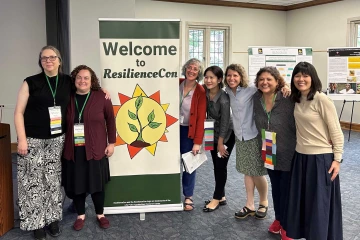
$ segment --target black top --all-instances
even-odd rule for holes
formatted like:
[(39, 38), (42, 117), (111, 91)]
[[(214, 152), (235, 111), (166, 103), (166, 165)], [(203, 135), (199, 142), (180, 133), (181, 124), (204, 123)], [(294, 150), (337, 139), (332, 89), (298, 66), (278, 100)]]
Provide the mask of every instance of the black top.
[[(276, 148), (277, 162), (274, 170), (286, 171), (290, 171), (292, 159), (295, 151), (296, 141), (296, 129), (294, 115), (294, 110), (295, 104), (290, 97), (284, 98), (280, 90), (278, 92), (271, 112), (269, 124), (269, 131), (276, 132)], [(268, 122), (268, 118), (261, 103), (262, 99), (262, 94), (257, 91), (254, 95), (253, 102), (254, 100), (254, 117), (257, 129), (261, 135), (261, 129), (267, 129)]]
[(223, 137), (225, 143), (228, 141), (233, 130), (233, 124), (231, 115), (230, 110), (230, 102), (229, 97), (227, 93), (221, 89), (213, 99), (214, 100), (210, 100), (209, 91), (210, 90), (206, 89), (207, 103), (207, 119), (215, 119), (214, 128), (214, 138), (217, 142), (219, 137)]
[[(87, 97), (87, 94), (83, 95), (77, 94), (75, 94), (75, 98), (78, 104), (78, 109), (76, 106), (76, 102), (74, 108), (75, 110), (74, 121), (75, 125), (77, 123), (79, 123), (79, 114), (84, 104)], [(81, 116), (80, 123), (84, 123), (84, 109), (83, 112)]]
[[(24, 121), (26, 136), (29, 137), (43, 139), (48, 139), (57, 137), (65, 132), (66, 109), (70, 99), (71, 87), (71, 80), (70, 76), (60, 73), (58, 79), (58, 84), (55, 98), (57, 106), (61, 106), (62, 118), (62, 133), (60, 134), (51, 135), (50, 130), (50, 124), (49, 107), (53, 107), (54, 103), (53, 97), (44, 73), (41, 73), (25, 79), (29, 87), (29, 96), (26, 108), (24, 114)], [(56, 76), (48, 78), (53, 90), (55, 90), (56, 80)]]

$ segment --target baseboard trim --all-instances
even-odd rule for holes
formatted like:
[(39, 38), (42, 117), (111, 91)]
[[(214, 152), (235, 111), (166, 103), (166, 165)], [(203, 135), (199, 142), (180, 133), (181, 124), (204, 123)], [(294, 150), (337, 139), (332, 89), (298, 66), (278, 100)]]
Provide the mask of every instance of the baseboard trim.
[(16, 153), (17, 151), (17, 143), (11, 143), (11, 153)]
[[(350, 128), (350, 122), (348, 122), (340, 121), (340, 126), (341, 124), (342, 129), (347, 130), (351, 129)], [(353, 131), (360, 132), (360, 124), (358, 123), (352, 123), (351, 130)]]

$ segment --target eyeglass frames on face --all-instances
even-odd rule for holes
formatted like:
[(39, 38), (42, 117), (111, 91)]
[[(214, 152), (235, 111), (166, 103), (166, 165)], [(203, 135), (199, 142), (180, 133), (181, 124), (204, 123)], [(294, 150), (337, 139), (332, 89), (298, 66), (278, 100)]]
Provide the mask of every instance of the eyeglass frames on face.
[(199, 72), (199, 69), (195, 67), (188, 66), (186, 69), (190, 71)]
[(48, 59), (52, 62), (56, 60), (58, 57), (59, 56), (51, 56), (47, 57), (42, 57), (39, 59), (43, 62), (47, 62)]

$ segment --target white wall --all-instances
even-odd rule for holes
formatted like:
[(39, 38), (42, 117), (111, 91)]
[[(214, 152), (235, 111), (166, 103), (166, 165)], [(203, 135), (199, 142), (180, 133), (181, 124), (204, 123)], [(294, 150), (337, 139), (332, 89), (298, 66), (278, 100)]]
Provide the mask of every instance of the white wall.
[(99, 33), (98, 18), (135, 18), (135, 0), (69, 0), (70, 2), (69, 6), (70, 10), (70, 47), (71, 69), (72, 69), (81, 64), (87, 65), (93, 69), (99, 77), (100, 75), (100, 46)]
[(248, 56), (247, 52), (248, 46), (263, 45), (281, 46), (285, 45), (286, 31), (286, 13), (281, 11), (275, 11), (227, 7), (212, 6), (191, 4), (161, 2), (146, 0), (136, 0), (136, 18), (178, 19), (183, 22), (181, 35), (182, 39), (182, 57), (181, 61), (185, 63), (185, 22), (198, 22), (213, 23), (232, 24), (232, 46), (230, 54), (230, 63), (241, 63), (247, 70), (248, 66)]
[(0, 7), (0, 71), (1, 75), (0, 82), (0, 105), (6, 105), (3, 111), (2, 122), (11, 124), (11, 141), (16, 143), (16, 137), (14, 125), (14, 119), (13, 114), (18, 90), (24, 79), (28, 76), (39, 73), (40, 69), (37, 64), (38, 60), (38, 55), (41, 48), (46, 45), (45, 0), (0, 0)]
[[(327, 48), (332, 47), (346, 47), (347, 33), (347, 18), (360, 17), (360, 0), (347, 0), (302, 9), (290, 11), (287, 14), (286, 37), (286, 44), (289, 46), (294, 46), (299, 45), (312, 47), (314, 51), (313, 58), (313, 62), (323, 83), (323, 89), (326, 89), (327, 69)], [(346, 103), (341, 121), (350, 122), (351, 108), (352, 103)], [(355, 103), (353, 122), (360, 123), (360, 103)], [(342, 101), (335, 101), (338, 113), (340, 114), (342, 105)]]

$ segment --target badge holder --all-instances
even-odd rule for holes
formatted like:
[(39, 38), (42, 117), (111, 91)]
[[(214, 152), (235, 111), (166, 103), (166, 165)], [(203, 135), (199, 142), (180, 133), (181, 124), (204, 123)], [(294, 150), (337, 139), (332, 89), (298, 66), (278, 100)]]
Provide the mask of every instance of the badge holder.
[(213, 119), (206, 119), (204, 123), (204, 149), (207, 150), (214, 150), (214, 126), (215, 120)]
[(276, 139), (276, 133), (274, 132), (267, 131), (264, 129), (261, 130), (262, 136), (262, 159), (264, 162), (264, 167), (268, 169), (274, 170), (274, 166), (276, 166), (276, 160), (277, 162), (276, 155), (276, 144), (277, 146)]
[(84, 146), (85, 144), (85, 139), (84, 128), (84, 124), (80, 123), (76, 123), (78, 124), (74, 124), (74, 145), (77, 146)]
[(58, 134), (62, 132), (62, 126), (61, 128), (62, 122), (61, 107), (59, 106), (53, 106), (55, 107), (50, 107), (48, 108), (49, 112), (50, 120), (50, 125), (51, 135)]

